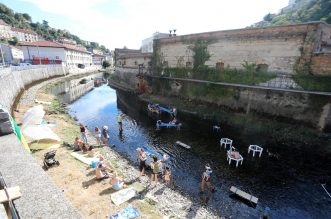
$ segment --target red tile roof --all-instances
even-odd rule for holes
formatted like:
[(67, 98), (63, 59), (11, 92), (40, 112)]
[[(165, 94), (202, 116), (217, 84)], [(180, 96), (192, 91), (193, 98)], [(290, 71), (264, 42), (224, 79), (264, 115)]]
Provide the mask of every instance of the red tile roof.
[(0, 25), (6, 26), (10, 26), (8, 24), (1, 19), (0, 20)]
[(31, 30), (18, 28), (14, 27), (11, 27), (11, 30), (16, 32), (20, 32), (30, 34), (37, 35), (37, 33)]
[(23, 42), (19, 44), (22, 46), (39, 47), (44, 47), (59, 48), (63, 48), (69, 50), (78, 51), (76, 52), (88, 53), (88, 54), (90, 53), (80, 48), (74, 46), (68, 45), (64, 45), (58, 42), (47, 41), (45, 40), (43, 41), (27, 42)]
[(20, 43), (21, 46), (25, 46), (38, 47), (44, 47), (61, 48), (65, 48), (65, 46), (59, 43), (50, 41), (43, 40), (43, 41), (28, 42), (24, 42)]

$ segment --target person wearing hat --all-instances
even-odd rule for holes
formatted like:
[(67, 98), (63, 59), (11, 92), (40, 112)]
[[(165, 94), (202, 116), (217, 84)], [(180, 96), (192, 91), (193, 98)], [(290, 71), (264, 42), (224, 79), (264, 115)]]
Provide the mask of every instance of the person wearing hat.
[(215, 190), (215, 185), (214, 187), (211, 183), (211, 176), (212, 170), (209, 163), (208, 162), (205, 166), (205, 170), (202, 175), (201, 190), (201, 192), (204, 192), (205, 188), (205, 186), (206, 186), (214, 192)]

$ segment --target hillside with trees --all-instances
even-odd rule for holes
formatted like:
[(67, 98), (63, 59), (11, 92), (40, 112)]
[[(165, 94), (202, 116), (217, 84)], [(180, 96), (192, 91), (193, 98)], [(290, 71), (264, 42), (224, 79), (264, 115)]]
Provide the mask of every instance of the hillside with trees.
[(110, 52), (104, 45), (100, 45), (96, 42), (91, 42), (89, 46), (84, 45), (84, 41), (77, 36), (65, 30), (57, 29), (51, 27), (46, 20), (43, 20), (42, 23), (38, 22), (32, 22), (31, 16), (27, 13), (21, 13), (15, 12), (4, 4), (0, 3), (0, 18), (9, 25), (20, 28), (25, 29), (33, 30), (41, 37), (46, 40), (58, 40), (64, 38), (74, 40), (78, 44), (79, 44), (96, 49), (98, 49), (104, 52)]
[(256, 27), (261, 27), (277, 25), (289, 24), (306, 22), (317, 21), (322, 21), (331, 24), (331, 0), (296, 0), (294, 5), (282, 9), (279, 14), (268, 14), (264, 16), (263, 21), (257, 23), (251, 26)]

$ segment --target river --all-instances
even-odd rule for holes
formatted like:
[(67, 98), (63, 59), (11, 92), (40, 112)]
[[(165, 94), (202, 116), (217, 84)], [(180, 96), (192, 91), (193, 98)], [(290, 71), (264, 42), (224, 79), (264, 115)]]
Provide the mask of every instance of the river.
[[(240, 218), (260, 218), (266, 206), (270, 208), (269, 214), (271, 218), (331, 218), (331, 200), (321, 186), (321, 183), (330, 182), (331, 170), (329, 157), (319, 156), (319, 146), (314, 145), (302, 151), (294, 146), (299, 142), (284, 142), (280, 145), (270, 145), (270, 136), (239, 130), (228, 124), (221, 125), (221, 132), (217, 133), (212, 131), (211, 127), (202, 121), (197, 121), (193, 118), (179, 114), (179, 118), (183, 124), (183, 128), (179, 131), (172, 129), (155, 130), (155, 119), (148, 116), (145, 104), (140, 102), (134, 95), (112, 89), (108, 86), (104, 85), (94, 89), (69, 105), (68, 110), (71, 115), (77, 117), (78, 121), (87, 125), (88, 129), (93, 132), (94, 127), (101, 127), (105, 125), (109, 126), (110, 142), (115, 145), (114, 149), (126, 158), (138, 165), (136, 147), (146, 146), (159, 152), (168, 154), (170, 158), (169, 164), (173, 172), (175, 188), (179, 190), (185, 195), (198, 202), (208, 199), (207, 207), (225, 217)], [(226, 159), (226, 151), (219, 146), (220, 137), (228, 137), (234, 140), (234, 144), (244, 156), (243, 165), (236, 168), (233, 163), (230, 167)], [(210, 163), (213, 169), (212, 182), (218, 190), (212, 194), (199, 194), (199, 186), (202, 171), (206, 162)], [(259, 198), (257, 206), (252, 208), (251, 204), (232, 196), (229, 190), (230, 186), (235, 186)], [(247, 151), (248, 144), (260, 144), (264, 146), (264, 152), (261, 158), (248, 156)], [(118, 113), (123, 113), (123, 133), (119, 132), (117, 121)], [(178, 140), (192, 146), (191, 150), (184, 149), (173, 144)]]

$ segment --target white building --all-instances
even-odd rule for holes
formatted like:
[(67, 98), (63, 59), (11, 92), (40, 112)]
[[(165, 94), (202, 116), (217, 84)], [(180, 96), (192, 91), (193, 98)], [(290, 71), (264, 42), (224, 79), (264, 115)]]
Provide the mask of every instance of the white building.
[[(0, 44), (1, 48), (1, 51), (3, 55), (4, 61), (7, 64), (17, 64), (23, 61), (24, 60), (24, 56), (23, 52), (20, 48), (13, 46), (2, 44)], [(2, 60), (1, 61), (2, 63)]]
[(105, 60), (106, 56), (104, 55), (96, 54), (92, 54), (92, 59), (93, 65), (102, 65), (104, 60)]
[(24, 29), (13, 27), (11, 27), (11, 37), (15, 37), (17, 38), (19, 42), (31, 42), (38, 41), (38, 36), (35, 32), (30, 30)]
[(2, 20), (0, 18), (0, 38), (3, 39), (10, 39), (11, 37), (11, 27), (6, 23)]
[(30, 60), (34, 64), (61, 64), (68, 67), (78, 67), (82, 68), (92, 65), (92, 57), (90, 53), (74, 46), (64, 45), (60, 43), (56, 42), (46, 41), (38, 41), (34, 42), (29, 42), (21, 43), (21, 47), (23, 51), (25, 60)]
[(169, 37), (169, 34), (165, 33), (154, 32), (153, 36), (143, 40), (142, 42), (141, 51), (143, 53), (152, 53), (153, 51), (153, 43), (154, 39), (165, 38), (165, 37)]

